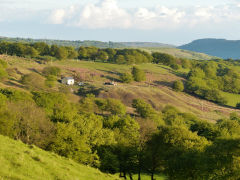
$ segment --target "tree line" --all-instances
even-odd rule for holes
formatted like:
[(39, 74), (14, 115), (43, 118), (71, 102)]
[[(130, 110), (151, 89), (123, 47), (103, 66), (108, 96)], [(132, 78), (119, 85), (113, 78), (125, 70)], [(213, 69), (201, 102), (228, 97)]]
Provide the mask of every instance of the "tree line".
[(181, 67), (186, 68), (190, 68), (192, 65), (190, 60), (186, 59), (180, 59), (170, 55), (164, 53), (160, 53), (156, 52), (152, 54), (138, 49), (120, 49), (108, 48), (86, 47), (80, 46), (82, 47), (78, 48), (71, 46), (67, 46), (49, 45), (43, 42), (30, 43), (16, 42), (8, 42), (2, 41), (0, 44), (0, 54), (17, 55), (15, 56), (24, 57), (37, 58), (44, 61), (54, 60), (75, 59), (106, 62), (120, 64), (130, 64), (153, 63), (161, 63), (170, 67), (177, 70)]

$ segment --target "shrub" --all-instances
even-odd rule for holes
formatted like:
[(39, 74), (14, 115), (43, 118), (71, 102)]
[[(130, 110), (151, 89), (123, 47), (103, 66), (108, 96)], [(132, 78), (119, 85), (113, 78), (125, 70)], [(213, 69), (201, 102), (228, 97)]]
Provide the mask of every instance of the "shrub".
[(175, 70), (181, 69), (180, 68), (178, 64), (177, 64), (171, 64), (170, 67)]
[(59, 76), (61, 73), (61, 69), (57, 67), (53, 66), (48, 66), (50, 67), (45, 67), (42, 72), (45, 76), (53, 75), (54, 76)]
[(236, 106), (237, 109), (240, 109), (240, 103), (237, 103)]
[(122, 75), (121, 73), (120, 80), (124, 83), (129, 83), (133, 81), (133, 78), (131, 74), (127, 73), (123, 73)]
[(50, 88), (55, 86), (57, 80), (56, 76), (51, 75), (47, 76), (47, 79), (45, 80), (45, 84), (47, 87), (51, 87)]
[(132, 70), (132, 75), (135, 81), (139, 82), (144, 81), (146, 80), (146, 76), (144, 71), (136, 67), (133, 67)]
[(7, 62), (1, 59), (0, 60), (0, 66), (4, 68), (7, 68)]
[(43, 89), (45, 87), (45, 83), (44, 78), (40, 75), (36, 73), (29, 73), (31, 74), (27, 74), (23, 76), (21, 81), (23, 85), (24, 84), (28, 89), (34, 90), (32, 89), (38, 89), (36, 90)]
[(184, 89), (184, 85), (182, 81), (175, 81), (173, 84), (173, 88), (175, 91), (182, 92)]
[(4, 69), (0, 67), (0, 80), (4, 79), (4, 78), (8, 77), (8, 74), (5, 69)]

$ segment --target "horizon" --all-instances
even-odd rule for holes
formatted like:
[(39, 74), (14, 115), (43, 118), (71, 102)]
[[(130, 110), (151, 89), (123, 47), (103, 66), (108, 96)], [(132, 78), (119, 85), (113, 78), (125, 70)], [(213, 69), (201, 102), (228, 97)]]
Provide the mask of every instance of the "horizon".
[(25, 0), (20, 2), (16, 0), (0, 0), (1, 7), (0, 24), (0, 36), (39, 39), (74, 40), (85, 40), (109, 42), (155, 42), (179, 46), (193, 41), (199, 39), (211, 38), (236, 40), (240, 39), (238, 33), (240, 29), (239, 23), (240, 17), (240, 3), (236, 0), (223, 0), (220, 2), (216, 0), (209, 2), (206, 0), (200, 1), (198, 0), (194, 2), (186, 0), (179, 2), (175, 0), (150, 0), (147, 2), (143, 0), (138, 1), (134, 0), (130, 2), (125, 0), (83, 0), (79, 3), (78, 0), (53, 0), (49, 3), (45, 0)]
[(163, 44), (171, 46), (175, 46), (176, 47), (186, 45), (193, 42), (193, 41), (200, 40), (212, 39), (217, 40), (235, 41), (240, 41), (240, 39), (238, 40), (237, 38), (236, 40), (232, 39), (220, 38), (207, 38), (195, 39), (187, 43), (178, 45), (174, 44), (165, 43), (154, 41), (107, 41), (91, 40), (85, 39), (81, 40), (77, 39), (75, 40), (63, 39), (45, 38), (39, 38), (23, 37), (11, 37), (1, 36), (0, 34), (0, 38), (5, 38), (14, 39), (16, 38), (23, 39), (41, 40), (39, 41), (44, 40), (63, 41), (83, 41), (81, 42), (86, 41), (93, 41), (93, 42), (95, 41), (107, 43), (111, 42), (116, 43), (156, 43)]

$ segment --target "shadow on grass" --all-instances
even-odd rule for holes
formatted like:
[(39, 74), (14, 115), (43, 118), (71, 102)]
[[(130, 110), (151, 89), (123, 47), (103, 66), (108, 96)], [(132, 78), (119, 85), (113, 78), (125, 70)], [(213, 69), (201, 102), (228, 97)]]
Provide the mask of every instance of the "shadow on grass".
[(169, 67), (165, 67), (161, 65), (157, 65), (163, 69), (167, 70), (168, 72), (180, 77), (185, 78), (187, 77), (187, 73), (181, 72), (180, 72), (177, 70), (173, 70), (173, 69)]
[(10, 81), (8, 81), (3, 84), (5, 84), (13, 87), (24, 88), (24, 86), (20, 84), (19, 83), (18, 81), (14, 80)]
[(120, 82), (122, 82), (120, 80), (116, 78), (111, 76), (111, 75), (115, 75), (119, 76), (122, 74), (117, 72), (105, 70), (96, 69), (99, 71), (109, 74), (110, 75), (104, 75), (105, 78), (111, 81)]
[(166, 86), (171, 88), (173, 84), (172, 82), (162, 81), (153, 81), (153, 83), (159, 85)]
[(95, 94), (93, 95), (97, 96), (101, 93), (100, 92), (104, 90), (103, 88), (99, 88), (92, 85), (88, 85), (90, 84), (86, 85), (82, 87), (79, 88), (77, 93), (75, 94), (77, 95), (86, 97), (85, 96), (88, 94)]

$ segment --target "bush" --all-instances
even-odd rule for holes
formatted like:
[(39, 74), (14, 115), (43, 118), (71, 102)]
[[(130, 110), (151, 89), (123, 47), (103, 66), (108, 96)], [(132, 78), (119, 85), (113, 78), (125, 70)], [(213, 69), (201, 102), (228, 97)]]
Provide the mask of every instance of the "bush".
[(35, 89), (37, 90), (46, 88), (45, 87), (45, 82), (44, 77), (43, 77), (40, 75), (36, 73), (29, 73), (31, 74), (27, 74), (23, 76), (21, 81), (23, 85), (24, 84), (28, 89), (34, 90)]
[(53, 66), (48, 66), (50, 67), (45, 67), (42, 72), (43, 74), (43, 75), (47, 76), (51, 75), (55, 76), (59, 76), (61, 73), (61, 69), (57, 67)]
[(146, 76), (144, 71), (136, 67), (133, 67), (132, 70), (132, 75), (135, 81), (139, 82), (144, 81), (146, 80)]
[(175, 91), (180, 92), (184, 91), (184, 86), (183, 82), (179, 80), (180, 81), (175, 81), (173, 84), (173, 88)]
[(131, 74), (127, 73), (123, 73), (122, 75), (121, 73), (120, 80), (124, 83), (129, 83), (133, 81), (133, 78)]
[(177, 64), (171, 64), (170, 67), (175, 70), (181, 69), (180, 68), (178, 64)]
[(0, 80), (2, 80), (7, 77), (8, 77), (8, 74), (5, 69), (4, 69), (0, 67)]
[(4, 68), (7, 68), (8, 64), (7, 66), (7, 62), (1, 59), (0, 60), (0, 66)]
[(50, 75), (46, 77), (48, 78), (45, 80), (45, 85), (50, 88), (54, 87), (56, 83), (57, 79), (56, 76)]
[(240, 109), (240, 103), (237, 103), (236, 106), (237, 109)]

